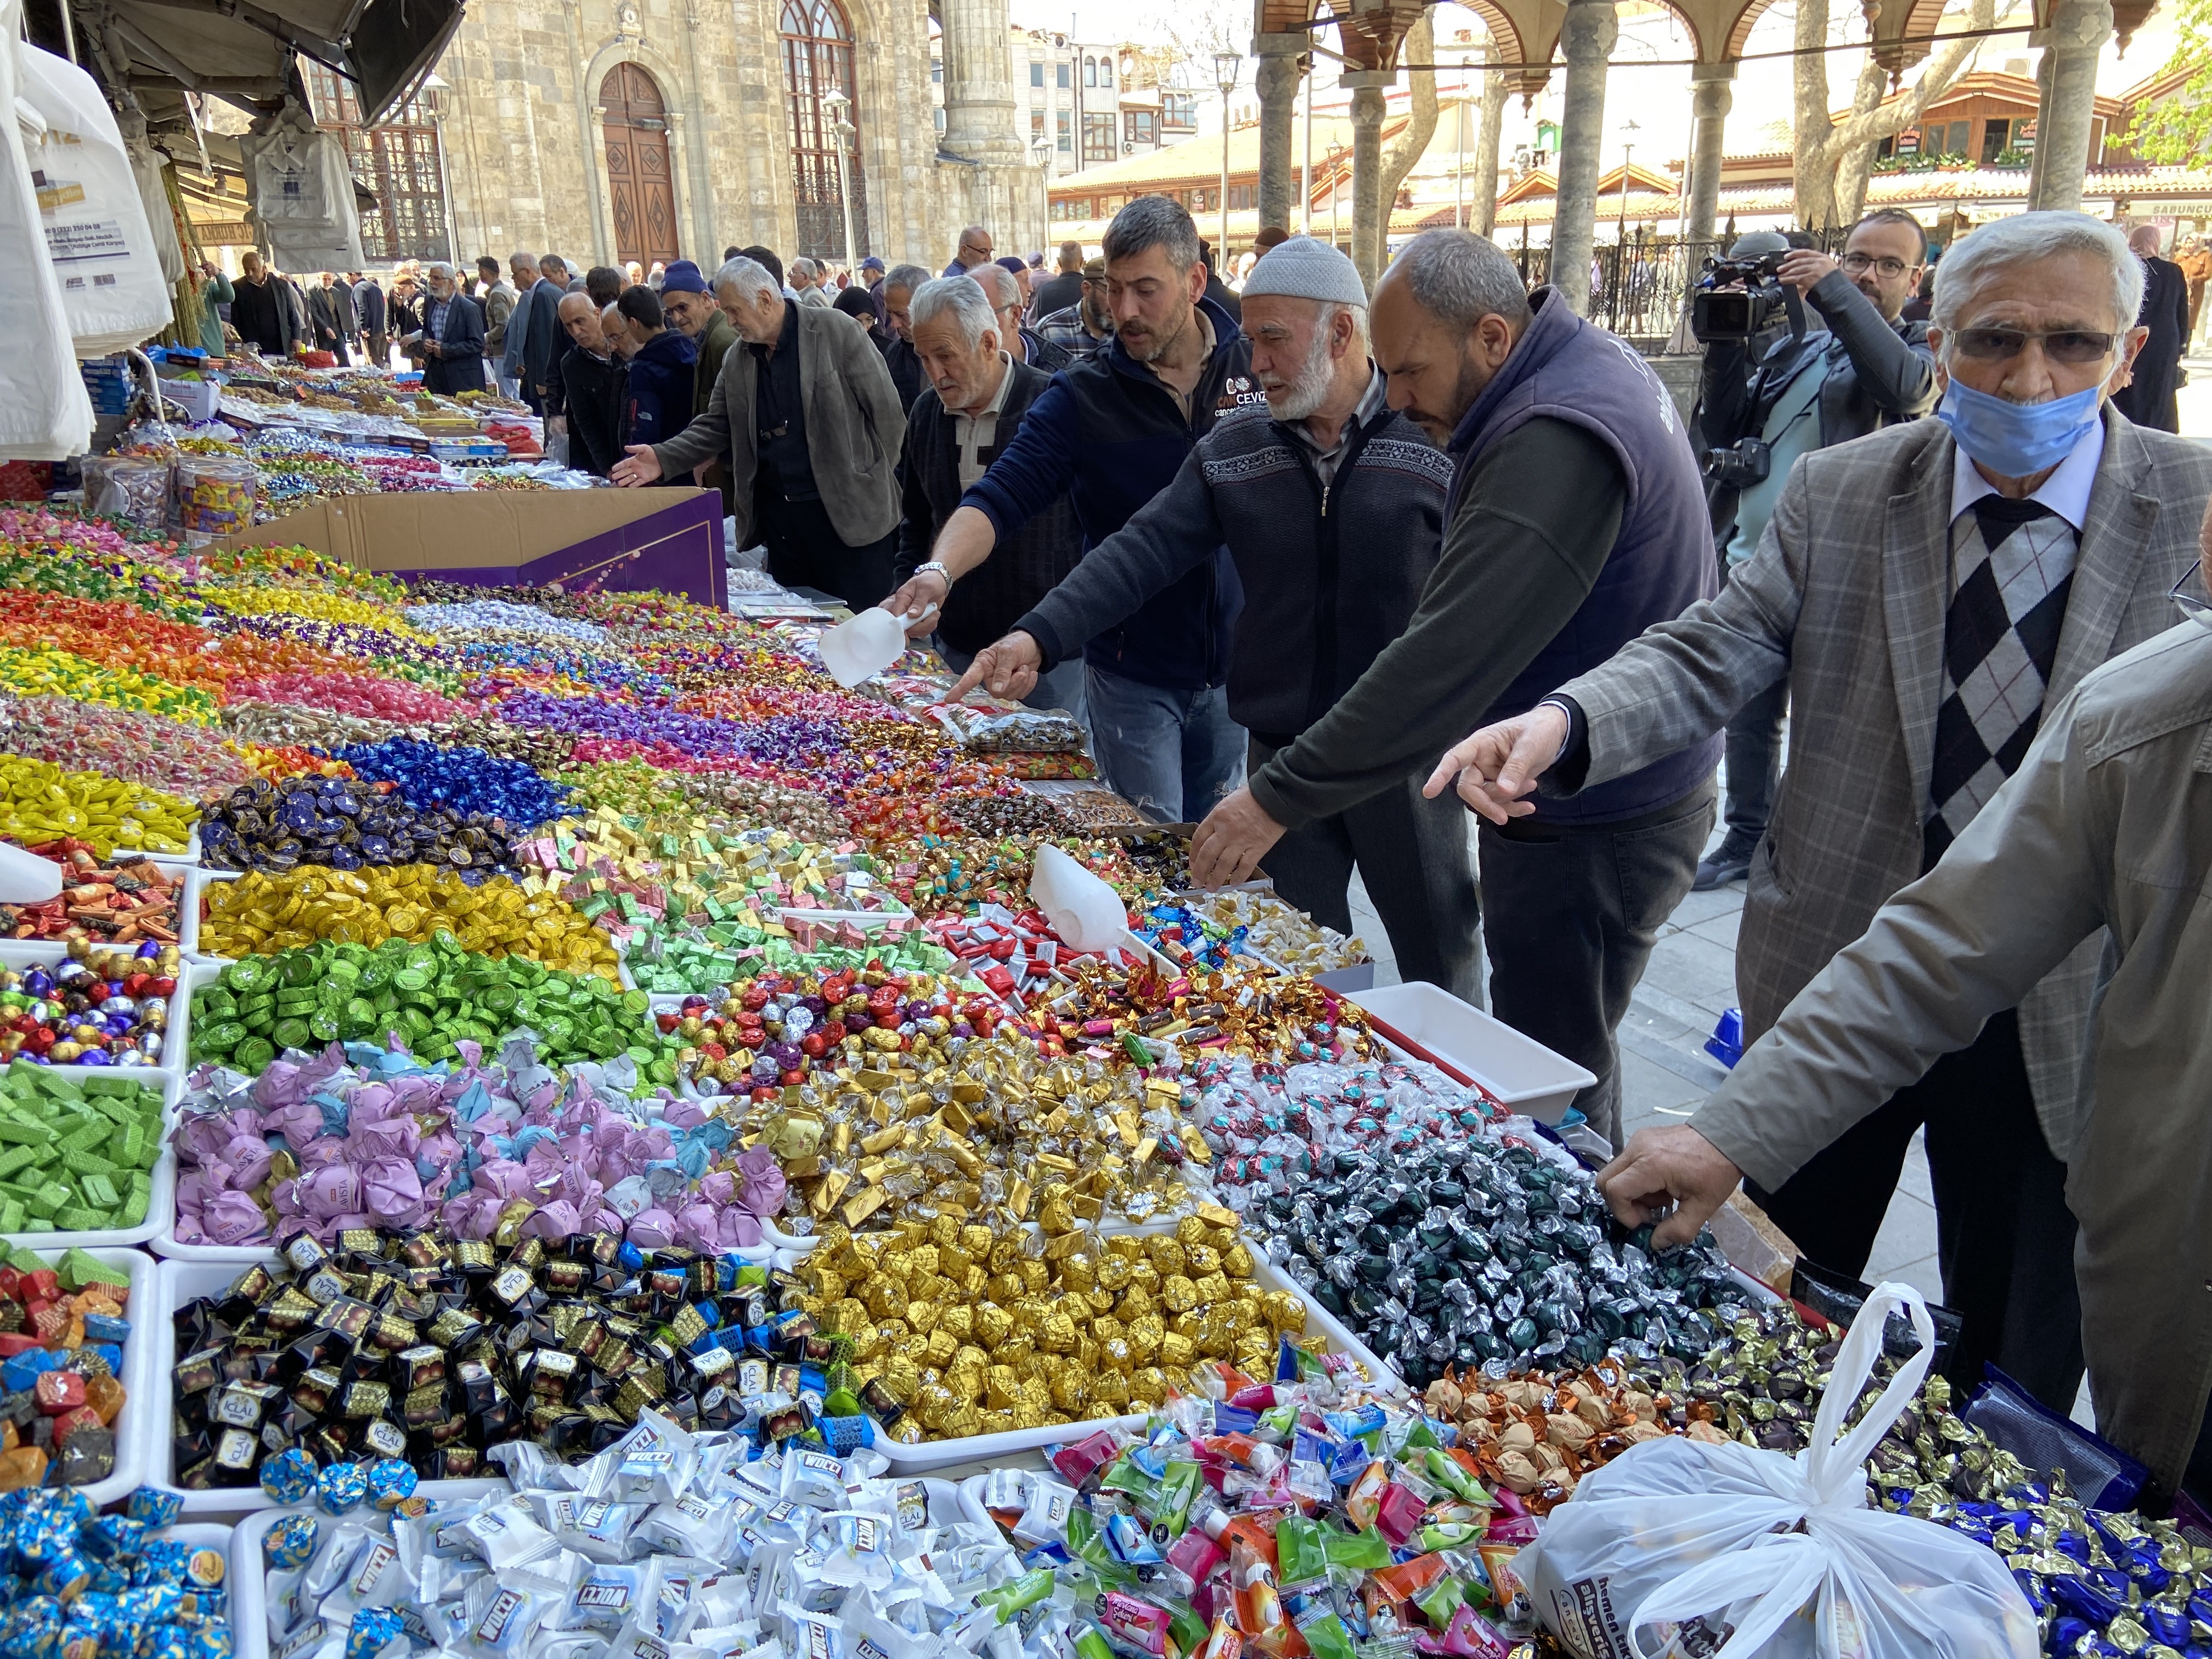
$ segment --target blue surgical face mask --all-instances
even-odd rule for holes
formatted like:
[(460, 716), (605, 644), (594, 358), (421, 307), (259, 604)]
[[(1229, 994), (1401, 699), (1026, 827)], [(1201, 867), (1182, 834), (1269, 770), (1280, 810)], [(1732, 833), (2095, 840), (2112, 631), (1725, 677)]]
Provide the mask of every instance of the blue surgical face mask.
[(1973, 389), (1952, 378), (1936, 412), (1968, 457), (2002, 477), (2022, 478), (2051, 467), (2064, 459), (2099, 416), (2101, 386), (2092, 386), (2079, 393), (2034, 404), (2017, 404)]

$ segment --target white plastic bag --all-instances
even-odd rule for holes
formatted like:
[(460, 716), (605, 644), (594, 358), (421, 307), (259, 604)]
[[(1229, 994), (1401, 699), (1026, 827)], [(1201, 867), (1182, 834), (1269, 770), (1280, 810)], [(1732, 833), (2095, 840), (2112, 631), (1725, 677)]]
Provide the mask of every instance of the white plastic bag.
[(289, 104), (281, 112), (238, 140), (246, 167), (249, 221), (255, 226), (277, 268), (289, 272), (348, 271), (362, 268), (358, 215), (350, 170), (340, 139), (318, 128), (304, 109)]
[(15, 108), (36, 183), (47, 252), (58, 276), (76, 351), (82, 357), (100, 356), (149, 338), (170, 325), (173, 302), (137, 179), (112, 110), (91, 76), (66, 60), (26, 44), (18, 44)]
[[(1885, 1282), (1869, 1297), (1841, 1347), (1807, 1449), (1794, 1458), (1735, 1443), (1711, 1444), (1672, 1437), (1639, 1443), (1583, 1480), (1515, 1562), (1541, 1622), (1583, 1659), (2034, 1659), (2039, 1650), (2034, 1615), (1997, 1553), (1936, 1523), (1866, 1508), (1865, 1457), (1916, 1395), (1934, 1351), (1934, 1329), (1923, 1297), (1910, 1287)], [(1873, 1370), (1888, 1311), (1905, 1308), (1921, 1345), (1849, 1434), (1843, 1427)]]
[(54, 267), (48, 259), (38, 200), (19, 123), (4, 118), (16, 105), (21, 15), (21, 0), (0, 0), (0, 265), (11, 277), (0, 284), (0, 335), (10, 348), (0, 356), (0, 458), (59, 460), (86, 452), (91, 443), (94, 412), (70, 347), (68, 320)]

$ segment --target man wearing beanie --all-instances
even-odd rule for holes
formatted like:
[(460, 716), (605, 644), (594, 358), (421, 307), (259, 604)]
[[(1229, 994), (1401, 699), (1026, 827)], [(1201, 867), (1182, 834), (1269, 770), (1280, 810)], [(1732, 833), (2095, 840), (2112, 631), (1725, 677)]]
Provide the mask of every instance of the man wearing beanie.
[[(1386, 406), (1386, 381), (1367, 356), (1366, 295), (1351, 260), (1331, 246), (1301, 236), (1285, 240), (1255, 264), (1244, 290), (1243, 330), (1252, 343), (1252, 374), (1267, 399), (1224, 416), (1184, 461), (1172, 484), (1100, 544), (969, 667), (961, 689), (986, 679), (995, 695), (1024, 696), (1031, 684), (1226, 547), (1243, 581), (1246, 604), (1235, 628), (1227, 676), (1229, 716), (1248, 732), (1248, 766), (1255, 773), (1318, 720), (1406, 628), (1437, 556), (1451, 463), (1409, 419)], [(1425, 800), (1412, 775), (1345, 811), (1309, 819), (1271, 847), (1261, 866), (1285, 899), (1341, 932), (1352, 931), (1347, 885), (1355, 865), (1388, 930), (1401, 972), (1479, 1001), (1476, 891), (1464, 814), (1452, 800)]]
[[(735, 329), (717, 304), (696, 263), (679, 259), (665, 266), (660, 297), (667, 320), (678, 331), (693, 341), (697, 352), (692, 391), (692, 417), (705, 414), (726, 351), (738, 342)], [(725, 466), (718, 460), (702, 464), (696, 471), (696, 481), (704, 487), (719, 487), (723, 493), (725, 514), (733, 510), (733, 489)]]

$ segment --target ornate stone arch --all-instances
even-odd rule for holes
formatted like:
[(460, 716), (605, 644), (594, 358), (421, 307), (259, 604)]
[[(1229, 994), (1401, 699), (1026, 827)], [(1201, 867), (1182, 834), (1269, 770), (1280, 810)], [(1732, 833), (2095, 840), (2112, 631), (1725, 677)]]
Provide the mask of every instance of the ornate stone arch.
[(635, 64), (652, 76), (666, 101), (672, 170), (678, 222), (686, 227), (695, 246), (685, 252), (710, 270), (718, 262), (719, 248), (707, 246), (712, 233), (703, 226), (698, 211), (702, 198), (696, 167), (702, 127), (696, 81), (661, 50), (641, 35), (620, 32), (605, 40), (585, 67), (578, 88), (580, 101), (589, 115), (590, 157), (588, 185), (599, 262), (612, 263), (615, 256), (604, 129), (605, 111), (598, 103), (604, 82), (618, 64)]

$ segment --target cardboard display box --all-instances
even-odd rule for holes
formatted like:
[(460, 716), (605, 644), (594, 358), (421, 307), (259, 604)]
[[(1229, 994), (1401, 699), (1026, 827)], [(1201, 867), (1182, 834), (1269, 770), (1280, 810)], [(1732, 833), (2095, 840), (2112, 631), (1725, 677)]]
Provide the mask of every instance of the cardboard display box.
[(719, 610), (727, 606), (720, 492), (685, 487), (580, 490), (491, 490), (376, 494), (328, 499), (223, 541), (225, 547), (303, 545), (363, 569), (404, 579), (428, 578), (489, 587), (558, 583), (623, 591), (659, 589)]

